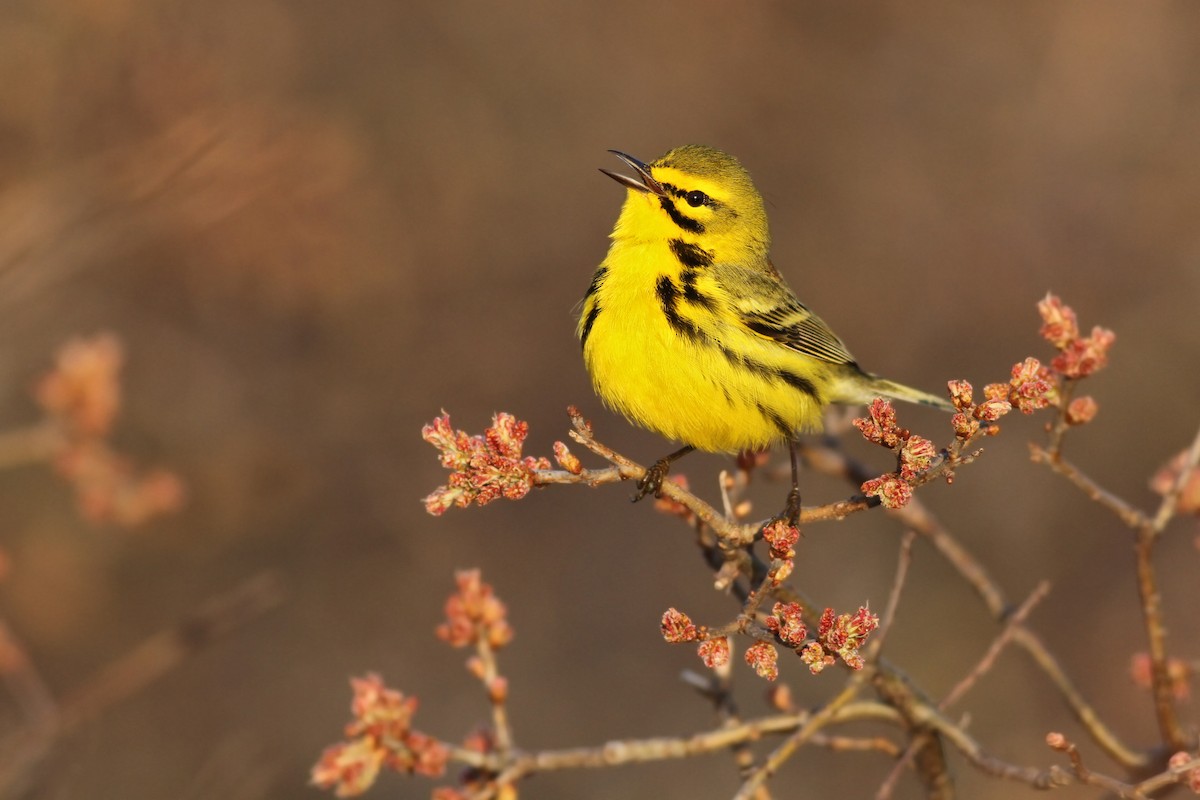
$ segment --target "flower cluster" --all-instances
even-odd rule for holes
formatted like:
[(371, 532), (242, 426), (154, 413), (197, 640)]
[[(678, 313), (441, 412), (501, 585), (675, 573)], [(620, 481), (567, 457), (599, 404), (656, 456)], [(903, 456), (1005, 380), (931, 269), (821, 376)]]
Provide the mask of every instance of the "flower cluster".
[[(1166, 496), (1173, 488), (1189, 464), (1188, 451), (1185, 450), (1176, 455), (1169, 463), (1160, 468), (1150, 481), (1150, 488), (1159, 495)], [(1176, 513), (1200, 515), (1200, 467), (1190, 467), (1188, 478), (1184, 479), (1181, 491), (1175, 505)]]
[(55, 432), (53, 461), (56, 471), (74, 487), (78, 505), (85, 518), (95, 522), (109, 522), (128, 527), (136, 526), (156, 516), (178, 510), (184, 499), (184, 484), (177, 476), (163, 469), (139, 473), (130, 461), (113, 450), (107, 441), (121, 407), (120, 371), (125, 360), (119, 339), (105, 332), (92, 338), (71, 340), (58, 352), (55, 367), (38, 381), (33, 394)]
[(1200, 767), (1188, 767), (1198, 758), (1185, 751), (1179, 751), (1172, 755), (1168, 761), (1168, 767), (1181, 776), (1181, 780), (1194, 794), (1200, 794)]
[(908, 503), (912, 496), (912, 481), (920, 474), (932, 466), (937, 457), (937, 449), (931, 441), (900, 427), (896, 421), (896, 413), (890, 401), (877, 397), (868, 408), (868, 417), (854, 419), (853, 424), (867, 440), (897, 452), (899, 460), (899, 470), (895, 473), (890, 473), (864, 482), (860, 488), (867, 497), (877, 497), (886, 508), (900, 508)]
[(778, 652), (772, 645), (766, 642), (760, 641), (748, 648), (744, 656), (747, 664), (752, 667), (761, 678), (773, 682), (778, 676)]
[(664, 613), (661, 622), (661, 632), (665, 640), (670, 643), (681, 643), (695, 641), (699, 636), (699, 631), (688, 615), (672, 607)]
[(794, 649), (803, 645), (809, 632), (802, 619), (802, 608), (799, 603), (792, 602), (788, 603), (776, 602), (773, 607), (771, 615), (765, 621), (766, 628), (771, 632), (784, 644)]
[(982, 423), (990, 423), (985, 432), (994, 433), (998, 428), (991, 424), (1012, 410), (1012, 405), (1006, 398), (1008, 393), (1006, 384), (991, 384), (985, 391), (985, 401), (975, 405), (972, 385), (967, 380), (950, 380), (947, 385), (949, 397), (956, 411), (952, 419), (952, 425), (956, 438), (961, 442), (967, 442), (979, 432)]
[[(1193, 678), (1193, 671), (1190, 664), (1184, 660), (1172, 657), (1167, 660), (1166, 664), (1167, 676), (1170, 682), (1172, 695), (1178, 700), (1185, 701), (1189, 699), (1191, 694), (1191, 682)], [(1133, 654), (1130, 665), (1130, 676), (1134, 684), (1142, 689), (1148, 690), (1152, 689), (1152, 667), (1150, 655), (1146, 651)]]
[(1053, 369), (1067, 378), (1076, 379), (1090, 375), (1107, 365), (1108, 351), (1115, 340), (1115, 334), (1110, 330), (1095, 325), (1089, 337), (1081, 337), (1075, 312), (1055, 295), (1049, 294), (1037, 305), (1043, 321), (1040, 334), (1059, 350), (1059, 355), (1054, 358), (1051, 364)]
[(772, 561), (769, 578), (774, 585), (781, 583), (790, 575), (794, 568), (795, 546), (799, 539), (800, 533), (799, 529), (785, 520), (775, 520), (764, 528), (762, 535), (770, 548), (769, 554)]
[[(837, 615), (832, 608), (826, 608), (821, 616), (816, 637), (809, 640), (809, 631), (803, 620), (803, 609), (799, 603), (776, 602), (763, 624), (776, 641), (797, 653), (814, 675), (841, 658), (850, 669), (861, 670), (866, 664), (859, 652), (869, 636), (879, 625), (879, 618), (862, 606), (853, 614)], [(662, 617), (661, 628), (664, 639), (672, 643), (699, 641), (698, 654), (706, 667), (715, 668), (727, 665), (730, 655), (730, 644), (727, 636), (709, 636), (705, 628), (696, 626), (686, 614), (671, 607)], [(778, 652), (770, 641), (757, 641), (746, 650), (745, 661), (764, 679), (774, 681), (778, 675)]]
[[(826, 608), (820, 620), (818, 631), (818, 639), (828, 653), (836, 653), (851, 669), (858, 670), (863, 668), (864, 662), (859, 652), (870, 634), (879, 627), (879, 618), (866, 607), (861, 607), (853, 614), (835, 615), (833, 609)], [(821, 671), (829, 662), (829, 656), (819, 662), (810, 662), (805, 659), (814, 673)]]
[(501, 497), (514, 500), (524, 497), (533, 486), (533, 474), (535, 470), (550, 468), (550, 462), (544, 457), (522, 457), (523, 444), (528, 432), (528, 424), (504, 412), (494, 414), (493, 423), (482, 436), (472, 436), (451, 427), (449, 415), (443, 411), (441, 416), (422, 428), (422, 437), (440, 451), (442, 465), (452, 471), (445, 486), (439, 487), (424, 499), (427, 512), (438, 516), (453, 506), (465, 507), (473, 503), (483, 505)]
[(989, 401), (1007, 402), (1010, 407), (1019, 409), (1023, 413), (1028, 414), (1051, 405), (1057, 395), (1057, 381), (1055, 375), (1035, 357), (1029, 357), (1012, 367), (1010, 380), (1007, 384), (999, 383), (986, 385), (983, 392)]
[(711, 669), (716, 669), (724, 666), (728, 663), (730, 656), (730, 643), (728, 637), (722, 636), (704, 640), (698, 647), (698, 654), (705, 666)]
[(338, 797), (358, 796), (372, 785), (382, 767), (404, 773), (437, 776), (444, 773), (449, 754), (447, 747), (440, 741), (411, 728), (411, 723), (417, 707), (417, 700), (385, 686), (377, 674), (369, 674), (363, 678), (351, 678), (353, 693), (351, 708), (354, 719), (345, 727), (345, 733), (350, 739), (327, 748), (311, 771), (311, 782), (324, 789), (334, 788)]
[(446, 621), (436, 629), (436, 636), (454, 647), (462, 647), (482, 642), (492, 650), (499, 650), (512, 640), (514, 632), (507, 620), (507, 608), (494, 594), (493, 587), (482, 581), (480, 570), (463, 570), (456, 574), (457, 591), (448, 598), (445, 607)]

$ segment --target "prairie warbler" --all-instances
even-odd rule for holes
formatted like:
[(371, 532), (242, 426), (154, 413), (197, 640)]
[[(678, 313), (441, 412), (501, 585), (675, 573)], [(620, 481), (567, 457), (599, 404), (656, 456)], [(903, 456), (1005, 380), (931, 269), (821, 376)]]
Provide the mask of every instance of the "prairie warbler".
[(634, 500), (658, 490), (673, 461), (695, 449), (725, 453), (760, 448), (785, 440), (792, 451), (793, 485), (785, 515), (795, 522), (799, 512), (795, 434), (821, 429), (824, 409), (829, 403), (860, 404), (881, 396), (953, 410), (945, 399), (864, 372), (836, 334), (794, 295), (770, 260), (768, 225), (762, 198), (745, 169), (733, 156), (707, 146), (685, 145), (648, 164), (619, 151), (611, 151), (634, 171), (633, 176), (600, 170), (628, 189), (607, 256), (595, 273), (585, 295), (577, 330), (594, 388), (604, 402), (636, 424), (686, 446), (657, 462), (640, 482)]

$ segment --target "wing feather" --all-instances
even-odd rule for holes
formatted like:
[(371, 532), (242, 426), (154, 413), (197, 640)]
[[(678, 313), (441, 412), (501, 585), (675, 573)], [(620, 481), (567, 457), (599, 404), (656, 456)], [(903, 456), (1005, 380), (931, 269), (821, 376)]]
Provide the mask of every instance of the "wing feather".
[(731, 289), (734, 307), (744, 325), (757, 334), (780, 343), (802, 354), (833, 364), (855, 364), (855, 359), (830, 327), (798, 300), (772, 266), (770, 272), (738, 268), (721, 276), (727, 287)]

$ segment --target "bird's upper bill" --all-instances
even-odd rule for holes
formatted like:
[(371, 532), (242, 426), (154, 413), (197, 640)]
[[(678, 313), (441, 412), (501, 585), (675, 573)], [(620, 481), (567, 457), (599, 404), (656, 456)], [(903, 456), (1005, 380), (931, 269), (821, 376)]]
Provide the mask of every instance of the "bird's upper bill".
[(631, 189), (660, 196), (665, 196), (666, 192), (660, 184), (652, 177), (649, 166), (632, 156), (616, 150), (608, 150), (634, 170), (638, 177), (634, 178), (602, 168), (599, 170), (619, 183)]

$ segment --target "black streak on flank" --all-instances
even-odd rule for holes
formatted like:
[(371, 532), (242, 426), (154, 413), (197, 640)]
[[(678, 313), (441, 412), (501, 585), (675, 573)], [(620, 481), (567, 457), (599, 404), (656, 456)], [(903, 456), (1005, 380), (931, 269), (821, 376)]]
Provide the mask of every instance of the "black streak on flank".
[(584, 297), (585, 301), (597, 292), (607, 276), (608, 267), (601, 267), (596, 271)]
[[(580, 335), (581, 347), (585, 347), (592, 328), (601, 310), (600, 303), (596, 301), (587, 315)], [(608, 270), (605, 266), (596, 271), (584, 297), (585, 303), (596, 294), (606, 277)]]
[(706, 339), (699, 329), (692, 323), (679, 315), (677, 307), (680, 291), (667, 275), (659, 276), (656, 286), (656, 293), (659, 299), (664, 314), (671, 328), (681, 335), (694, 341), (699, 341)]
[(590, 335), (593, 326), (601, 310), (599, 303), (595, 303), (585, 319), (580, 338), (581, 342), (581, 347), (586, 347), (586, 343)]
[(674, 223), (683, 230), (693, 233), (699, 234), (705, 231), (704, 226), (699, 222), (680, 213), (671, 199), (667, 197), (659, 197), (660, 204)]
[(755, 360), (739, 354), (726, 347), (722, 347), (721, 352), (733, 366), (745, 369), (762, 378), (770, 380), (780, 380), (814, 399), (818, 404), (822, 402), (815, 385), (807, 379), (793, 372), (780, 368), (774, 368)]
[(778, 414), (772, 411), (761, 403), (757, 403), (756, 407), (760, 414), (769, 420), (780, 432), (783, 438), (790, 439), (794, 432), (783, 418)]
[(782, 369), (775, 369), (775, 374), (787, 384), (810, 396), (819, 402), (820, 398), (813, 383), (807, 379), (790, 371)]
[(695, 269), (711, 266), (713, 262), (713, 253), (694, 244), (686, 242), (680, 239), (672, 239), (669, 243), (671, 251), (684, 266)]

